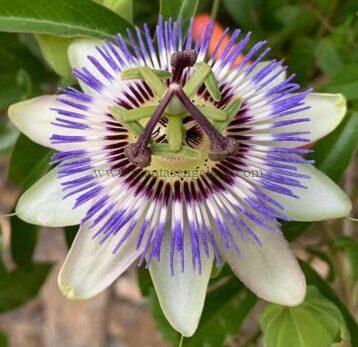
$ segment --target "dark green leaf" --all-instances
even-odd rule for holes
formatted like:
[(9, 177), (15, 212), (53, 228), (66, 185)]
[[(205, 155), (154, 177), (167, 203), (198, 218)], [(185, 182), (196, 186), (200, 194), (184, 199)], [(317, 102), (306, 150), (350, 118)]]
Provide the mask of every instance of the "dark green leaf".
[(162, 16), (166, 19), (172, 18), (175, 19), (181, 17), (183, 21), (183, 24), (185, 28), (187, 27), (191, 17), (194, 17), (198, 6), (199, 0), (160, 0), (160, 12)]
[(143, 23), (144, 22), (155, 25), (157, 22), (159, 10), (159, 1), (150, 1), (134, 0), (134, 21), (136, 25), (142, 25)]
[(301, 35), (308, 32), (316, 26), (317, 20), (312, 12), (303, 7), (299, 3), (291, 4), (286, 4), (279, 6), (273, 15), (281, 25), (283, 28), (282, 32), (288, 32), (292, 34), (286, 39), (292, 40), (296, 38), (296, 35)]
[(150, 295), (150, 291), (152, 287), (153, 289), (153, 284), (148, 270), (142, 267), (139, 267), (137, 271), (137, 275), (138, 283), (141, 293), (144, 297), (148, 297)]
[(353, 10), (348, 16), (344, 17), (341, 25), (337, 26), (331, 36), (331, 39), (344, 64), (348, 64), (357, 63), (358, 56), (357, 43), (357, 17)]
[[(16, 74), (21, 69), (26, 70), (27, 72), (32, 74), (32, 79), (36, 82), (40, 82), (47, 81), (53, 77), (51, 73), (43, 67), (42, 61), (35, 56), (28, 48), (25, 44), (21, 42), (16, 34), (0, 33), (0, 61), (2, 62), (0, 65), (0, 72), (5, 75)], [(0, 1), (0, 7), (1, 5), (1, 0)]]
[(194, 347), (204, 346), (211, 347), (222, 346), (227, 338), (236, 334), (245, 319), (251, 311), (258, 299), (253, 293), (243, 287), (243, 285), (233, 276), (226, 284), (209, 292), (207, 296), (201, 320), (198, 328), (194, 336), (190, 338), (186, 338), (183, 345), (186, 347)]
[(328, 76), (332, 77), (338, 74), (343, 67), (343, 63), (341, 58), (332, 41), (328, 38), (324, 38), (316, 45), (315, 54), (318, 67), (319, 66), (323, 73), (327, 74)]
[(334, 240), (332, 245), (335, 249), (346, 252), (349, 258), (351, 267), (352, 278), (353, 282), (358, 280), (358, 243), (354, 240), (348, 237), (344, 236), (339, 236)]
[(4, 276), (0, 284), (0, 312), (6, 312), (24, 304), (33, 298), (36, 297), (40, 289), (44, 283), (51, 269), (51, 264), (45, 263), (38, 263), (20, 267)]
[(2, 230), (0, 230), (0, 283), (3, 277), (6, 273), (7, 271), (5, 265), (3, 261), (3, 239)]
[(69, 226), (64, 228), (64, 231), (66, 243), (68, 248), (70, 248), (78, 231), (79, 227), (78, 225), (74, 226)]
[(17, 34), (0, 33), (0, 61), (2, 62), (0, 65), (0, 109), (6, 108), (11, 104), (20, 100), (28, 98), (39, 93), (39, 84), (45, 82), (49, 82), (54, 79), (54, 75), (47, 70), (43, 65), (41, 60), (36, 57), (23, 42), (20, 41)]
[(19, 265), (25, 265), (31, 263), (33, 254), (37, 243), (38, 235), (38, 228), (36, 225), (28, 224), (23, 221), (15, 216), (11, 217), (11, 247), (12, 259)]
[(347, 168), (358, 145), (358, 112), (349, 112), (345, 118), (335, 131), (321, 140), (315, 145), (313, 155), (309, 158), (315, 160), (315, 166), (326, 174), (335, 181), (339, 181), (342, 175)]
[(310, 222), (287, 222), (283, 221), (282, 224), (282, 228), (286, 237), (288, 241), (292, 241), (299, 237), (311, 224)]
[(0, 108), (1, 110), (5, 109), (12, 104), (18, 101), (25, 99), (26, 97), (24, 90), (18, 85), (16, 76), (16, 72), (8, 74), (0, 74)]
[(245, 29), (249, 29), (253, 30), (257, 32), (261, 31), (260, 17), (260, 13), (259, 11), (262, 5), (263, 1), (261, 0), (244, 0), (238, 1), (228, 0), (224, 0), (223, 3), (228, 13), (240, 27), (244, 27)]
[(77, 35), (100, 37), (108, 37), (125, 30), (130, 24), (110, 10), (90, 0), (58, 0), (54, 1), (40, 0), (0, 0), (0, 30), (8, 32), (24, 32), (50, 34), (62, 36), (79, 36)]
[(350, 313), (347, 308), (340, 300), (332, 289), (327, 282), (318, 275), (314, 269), (313, 269), (307, 264), (303, 262), (300, 262), (300, 265), (305, 275), (306, 279), (308, 283), (315, 286), (319, 289), (320, 293), (335, 304), (338, 308), (342, 314), (345, 320), (352, 341), (358, 341), (358, 326), (355, 320)]
[(290, 65), (292, 69), (297, 75), (297, 79), (298, 83), (307, 83), (309, 78), (313, 72), (314, 64), (314, 51), (315, 43), (313, 39), (306, 37), (300, 37), (294, 41), (292, 46), (291, 51)]
[(40, 34), (35, 36), (41, 50), (43, 56), (46, 61), (57, 74), (63, 78), (74, 84), (76, 81), (72, 74), (67, 52), (69, 46), (72, 41), (71, 38), (60, 37), (52, 35), (46, 35)]
[(0, 347), (9, 347), (9, 345), (7, 336), (0, 332)]
[(332, 93), (340, 93), (344, 94), (347, 100), (358, 100), (358, 64), (351, 64), (353, 65), (348, 65), (341, 69), (338, 75), (335, 76), (329, 83), (322, 86), (320, 88), (322, 91)]
[(341, 342), (344, 333), (341, 332), (345, 330), (344, 321), (342, 315), (336, 306), (322, 295), (319, 292), (315, 287), (309, 287), (307, 293), (305, 300), (301, 305), (294, 307), (286, 307), (273, 304), (268, 305), (261, 316), (261, 325), (264, 335), (264, 342), (266, 347), (327, 347), (337, 342)]
[(301, 13), (301, 9), (300, 6), (296, 5), (284, 5), (286, 6), (281, 6), (275, 13), (275, 18), (281, 23), (283, 27), (287, 28), (288, 27), (293, 27), (295, 24)]
[(128, 21), (128, 22), (133, 23), (133, 0), (103, 0), (103, 5), (110, 9), (117, 14)]
[(45, 173), (50, 169), (49, 163), (52, 151), (36, 144), (31, 141), (24, 135), (21, 134), (16, 144), (11, 158), (9, 172), (9, 177), (12, 182), (16, 184), (24, 190), (28, 188), (40, 178)]

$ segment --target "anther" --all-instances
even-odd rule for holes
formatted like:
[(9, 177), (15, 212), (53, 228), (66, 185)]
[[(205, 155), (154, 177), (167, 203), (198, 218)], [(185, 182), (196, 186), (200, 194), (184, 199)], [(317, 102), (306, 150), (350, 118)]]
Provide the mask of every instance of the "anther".
[(139, 142), (129, 144), (125, 147), (124, 152), (124, 153), (130, 162), (142, 168), (143, 168), (150, 165), (151, 161), (151, 153), (149, 148), (147, 144), (142, 141), (137, 141)]

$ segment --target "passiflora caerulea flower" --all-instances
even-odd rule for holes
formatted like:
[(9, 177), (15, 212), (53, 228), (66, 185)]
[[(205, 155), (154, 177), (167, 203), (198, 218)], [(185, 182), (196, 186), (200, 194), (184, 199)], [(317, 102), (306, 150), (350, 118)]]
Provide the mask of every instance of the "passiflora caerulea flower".
[[(58, 279), (60, 289), (69, 299), (85, 299), (95, 295), (107, 287), (133, 263), (145, 264), (149, 268), (163, 311), (172, 326), (186, 336), (192, 335), (198, 325), (213, 264), (219, 265), (226, 262), (245, 285), (262, 299), (284, 305), (297, 305), (304, 299), (306, 288), (305, 280), (297, 261), (280, 231), (280, 220), (315, 221), (346, 216), (351, 208), (350, 201), (342, 190), (302, 156), (308, 152), (303, 146), (328, 134), (339, 124), (346, 112), (346, 101), (341, 94), (319, 94), (300, 89), (281, 61), (262, 62), (269, 49), (264, 47), (267, 42), (260, 42), (247, 49), (251, 35), (234, 31), (229, 41), (219, 40), (213, 52), (208, 52), (213, 24), (203, 27), (201, 38), (193, 42), (191, 25), (187, 35), (183, 35), (181, 23), (160, 19), (153, 37), (148, 26), (104, 42), (84, 38), (73, 41), (68, 50), (69, 59), (82, 90), (69, 88), (53, 96), (44, 96), (12, 105), (9, 110), (9, 117), (18, 128), (32, 140), (55, 150), (52, 161), (55, 167), (21, 196), (16, 209), (18, 216), (27, 222), (47, 226), (81, 225)], [(245, 57), (237, 64), (237, 57), (243, 53)]]

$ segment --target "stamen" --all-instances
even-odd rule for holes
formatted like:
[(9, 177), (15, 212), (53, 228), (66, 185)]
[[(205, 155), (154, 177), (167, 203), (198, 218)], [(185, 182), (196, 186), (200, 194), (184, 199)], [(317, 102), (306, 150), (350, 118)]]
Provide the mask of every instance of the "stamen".
[(182, 73), (185, 68), (193, 66), (196, 62), (197, 56), (196, 52), (193, 50), (183, 50), (185, 51), (180, 51), (174, 52), (171, 56), (171, 65), (173, 69), (173, 79), (172, 77), (173, 82), (175, 82), (179, 83), (182, 76)]
[(217, 161), (225, 159), (227, 156), (236, 154), (239, 148), (239, 144), (234, 138), (230, 137), (226, 137), (221, 134), (208, 120), (203, 114), (192, 102), (185, 93), (182, 88), (176, 88), (176, 94), (179, 99), (187, 109), (195, 120), (199, 123), (203, 130), (209, 138), (210, 142), (210, 149), (209, 158), (212, 160)]
[(156, 109), (152, 116), (149, 120), (141, 135), (139, 137), (137, 142), (135, 143), (128, 144), (125, 149), (124, 152), (130, 162), (142, 168), (143, 168), (151, 164), (151, 153), (149, 147), (149, 143), (154, 129), (164, 112), (166, 108), (174, 94), (173, 90), (169, 89)]
[[(234, 138), (223, 136), (209, 121), (199, 108), (192, 102), (184, 89), (180, 85), (180, 81), (184, 69), (194, 65), (197, 57), (195, 50), (185, 50), (172, 53), (171, 64), (173, 68), (173, 78), (168, 90), (159, 105), (156, 109), (136, 143), (128, 144), (125, 149), (125, 154), (130, 161), (138, 166), (143, 168), (151, 164), (151, 150), (149, 146), (153, 130), (156, 125), (165, 111), (171, 99), (176, 96), (199, 124), (210, 139), (210, 148), (209, 159), (216, 161), (222, 160), (229, 156), (238, 153), (239, 144)], [(182, 119), (181, 115), (171, 115), (169, 119), (168, 134), (169, 147), (172, 152), (180, 152), (182, 147), (182, 132), (181, 127)], [(202, 69), (206, 69), (205, 73), (200, 73), (200, 83), (196, 83), (198, 78), (192, 78), (189, 82), (195, 81), (195, 88), (189, 88), (194, 90), (199, 86), (203, 79), (205, 84), (210, 86), (211, 94), (220, 99), (220, 92), (216, 83), (212, 82), (214, 77), (208, 64), (201, 64), (197, 73)], [(155, 89), (158, 95), (162, 94), (162, 83), (152, 70), (142, 66), (138, 71), (151, 87)], [(122, 115), (126, 121), (138, 121), (142, 116), (147, 117), (151, 112), (153, 107), (146, 107), (140, 112), (127, 111), (125, 115)], [(202, 107), (204, 113), (212, 114), (214, 122), (227, 120), (227, 115), (225, 111), (212, 112), (208, 107)], [(211, 72), (212, 76), (206, 82), (206, 78)]]

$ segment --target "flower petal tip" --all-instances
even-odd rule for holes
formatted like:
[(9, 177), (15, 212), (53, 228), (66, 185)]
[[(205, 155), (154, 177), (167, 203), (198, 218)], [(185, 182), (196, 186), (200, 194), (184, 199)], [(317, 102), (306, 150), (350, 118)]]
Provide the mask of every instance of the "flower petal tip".
[(63, 286), (59, 286), (59, 288), (62, 293), (67, 299), (71, 300), (75, 300), (76, 298), (75, 292), (73, 288), (71, 286), (67, 286), (61, 287)]
[(283, 291), (278, 295), (276, 300), (272, 300), (274, 303), (285, 306), (297, 306), (303, 303), (304, 300), (306, 295), (306, 282), (304, 277), (302, 273), (302, 277), (301, 280), (299, 284), (286, 289), (287, 290)]
[(332, 103), (335, 109), (336, 109), (337, 117), (337, 122), (336, 127), (340, 124), (347, 112), (347, 101), (344, 95), (339, 93), (337, 94), (330, 94), (329, 96), (333, 97), (332, 98)]
[(79, 293), (77, 293), (75, 288), (72, 286), (71, 285), (62, 283), (61, 275), (61, 271), (58, 277), (58, 286), (61, 292), (67, 299), (76, 301), (89, 299), (91, 297), (87, 297), (79, 295)]
[(266, 301), (280, 305), (285, 306), (295, 306), (299, 305), (304, 301), (306, 294), (306, 280), (304, 274), (298, 267), (296, 271), (291, 273), (292, 278), (291, 282), (286, 280), (286, 283), (276, 283), (276, 285), (270, 289), (266, 288), (261, 289), (257, 288), (254, 291), (259, 297)]

